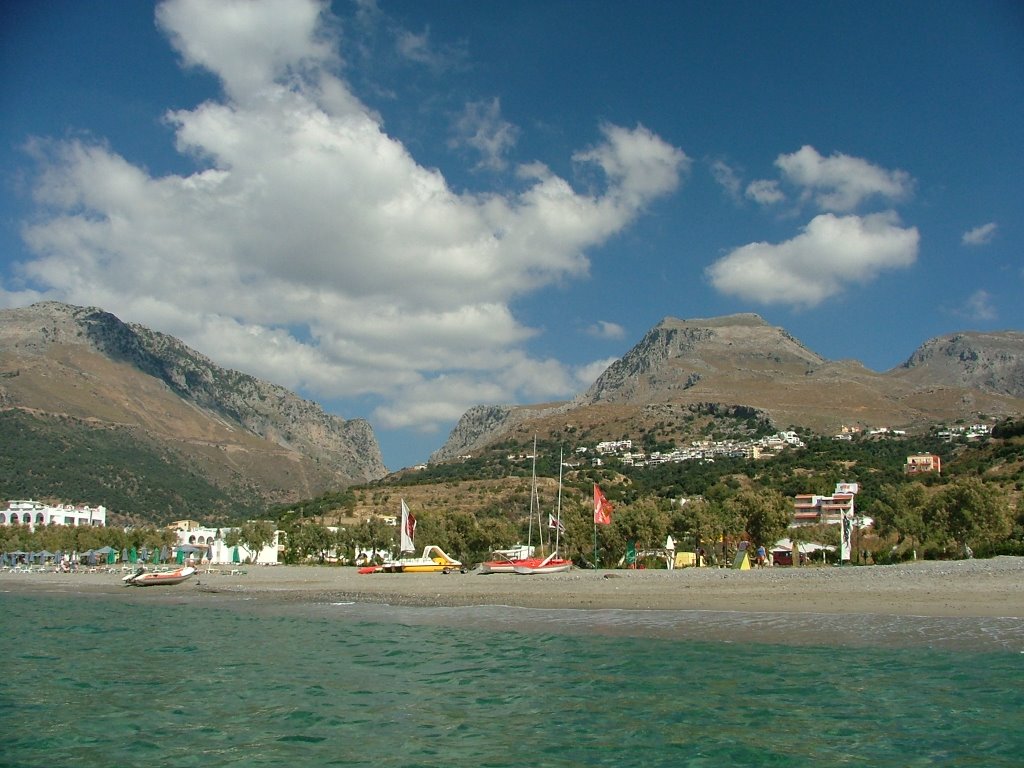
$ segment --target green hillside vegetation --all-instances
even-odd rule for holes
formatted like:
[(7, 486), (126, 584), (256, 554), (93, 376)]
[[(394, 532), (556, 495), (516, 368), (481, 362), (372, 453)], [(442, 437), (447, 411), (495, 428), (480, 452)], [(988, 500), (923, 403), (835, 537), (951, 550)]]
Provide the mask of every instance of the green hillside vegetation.
[[(578, 460), (564, 471), (561, 513), (566, 530), (560, 548), (583, 566), (595, 562), (592, 490), (596, 482), (615, 507), (612, 525), (597, 527), (596, 560), (602, 567), (617, 563), (631, 541), (637, 549), (659, 548), (671, 533), (680, 552), (703, 547), (713, 562), (729, 561), (739, 541), (769, 544), (785, 536), (838, 545), (838, 525), (788, 530), (794, 494), (803, 493), (831, 494), (837, 482), (858, 482), (857, 513), (875, 518), (875, 527), (855, 538), (855, 562), (892, 562), (913, 557), (946, 558), (1024, 553), (1024, 512), (1020, 501), (1024, 487), (1024, 438), (1018, 422), (1001, 424), (992, 439), (976, 442), (942, 440), (934, 433), (918, 438), (866, 437), (843, 442), (804, 433), (805, 449), (787, 449), (773, 458), (696, 461), (632, 468), (610, 457), (598, 468)], [(509, 441), (480, 456), (401, 473), (378, 482), (280, 510), (277, 518), (287, 534), (286, 558), (292, 562), (325, 557), (329, 551), (351, 552), (355, 544), (393, 548), (395, 530), (373, 525), (374, 516), (397, 514), (398, 498), (407, 498), (418, 519), (417, 541), (438, 545), (465, 562), (479, 562), (492, 550), (539, 538), (536, 522), (530, 531), (528, 491), (532, 443)], [(544, 521), (556, 508), (559, 444), (538, 442), (537, 472), (544, 489), (541, 500)], [(908, 476), (903, 472), (907, 455), (932, 452), (943, 458), (943, 474)], [(332, 535), (325, 527), (354, 514), (360, 521)]]
[[(891, 562), (914, 557), (953, 558), (967, 555), (1024, 554), (1024, 421), (1000, 423), (991, 438), (974, 442), (941, 440), (936, 432), (921, 437), (862, 437), (843, 442), (802, 432), (806, 447), (755, 460), (731, 458), (632, 468), (610, 456), (597, 468), (576, 454), (578, 445), (565, 433), (538, 442), (536, 462), (542, 519), (556, 512), (560, 448), (565, 454), (560, 514), (565, 528), (559, 548), (581, 565), (615, 566), (631, 542), (638, 550), (659, 548), (671, 534), (680, 552), (703, 548), (713, 562), (729, 561), (739, 541), (768, 545), (788, 535), (794, 494), (831, 494), (837, 482), (858, 482), (857, 513), (875, 518), (875, 528), (855, 538), (855, 562)], [(153, 524), (189, 517), (223, 527), (267, 519), (284, 531), (286, 563), (352, 559), (356, 546), (393, 550), (397, 531), (380, 518), (398, 515), (400, 498), (406, 499), (418, 519), (417, 544), (436, 544), (467, 564), (485, 559), (493, 549), (540, 540), (537, 520), (529, 518), (532, 439), (507, 440), (476, 456), (398, 473), (373, 483), (343, 489), (295, 504), (267, 507), (210, 485), (166, 450), (160, 450), (126, 430), (92, 428), (80, 421), (36, 418), (20, 412), (0, 413), (0, 438), (7, 447), (0, 458), (5, 497), (102, 504), (115, 511), (132, 510), (132, 522)], [(908, 454), (935, 453), (943, 459), (943, 474), (906, 476), (903, 469)], [(615, 507), (612, 525), (596, 527), (596, 552), (591, 496), (596, 482)], [(796, 530), (799, 540), (838, 544), (837, 525)], [(743, 431), (727, 420), (718, 433)]]
[(5, 499), (24, 499), (103, 506), (108, 509), (108, 525), (135, 523), (165, 524), (174, 520), (192, 518), (215, 524), (264, 512), (256, 496), (242, 488), (219, 488), (211, 484), (167, 447), (148, 440), (133, 429), (101, 427), (71, 417), (43, 417), (20, 410), (0, 411), (0, 496)]

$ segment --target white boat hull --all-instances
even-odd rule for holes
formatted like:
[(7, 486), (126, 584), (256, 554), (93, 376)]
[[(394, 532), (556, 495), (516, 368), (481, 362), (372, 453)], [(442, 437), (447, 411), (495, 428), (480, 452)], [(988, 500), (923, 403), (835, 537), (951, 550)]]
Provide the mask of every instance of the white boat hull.
[(179, 584), (191, 578), (196, 572), (195, 567), (187, 566), (172, 571), (164, 572), (137, 572), (122, 579), (126, 586), (139, 586), (172, 585)]

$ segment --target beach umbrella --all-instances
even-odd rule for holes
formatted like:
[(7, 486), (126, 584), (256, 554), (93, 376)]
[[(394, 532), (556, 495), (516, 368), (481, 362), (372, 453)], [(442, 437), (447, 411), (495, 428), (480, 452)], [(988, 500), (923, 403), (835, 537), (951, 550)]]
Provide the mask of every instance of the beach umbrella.
[(237, 546), (233, 550), (232, 558), (232, 562), (237, 564), (241, 562), (239, 550)]
[(168, 550), (167, 546), (163, 546), (160, 551), (160, 555), (159, 557), (161, 562), (167, 561), (170, 556), (169, 550)]
[(128, 552), (126, 548), (122, 548), (120, 555), (120, 558), (122, 562), (126, 562), (128, 559)]
[(129, 550), (128, 557), (128, 562), (133, 564), (137, 562), (138, 558), (138, 552), (134, 546)]
[(184, 563), (184, 559), (185, 555), (184, 549), (178, 548), (176, 556), (176, 563), (180, 565)]
[(97, 553), (93, 550), (88, 550), (86, 554), (87, 560), (88, 565), (93, 566), (97, 565)]
[(106, 559), (106, 563), (109, 565), (116, 563), (117, 555), (116, 551), (111, 549), (107, 554)]

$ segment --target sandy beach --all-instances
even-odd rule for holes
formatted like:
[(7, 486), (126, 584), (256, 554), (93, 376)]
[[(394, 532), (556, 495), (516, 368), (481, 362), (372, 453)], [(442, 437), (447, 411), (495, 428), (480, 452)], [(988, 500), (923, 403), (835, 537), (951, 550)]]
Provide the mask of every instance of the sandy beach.
[(121, 583), (121, 570), (60, 574), (49, 572), (0, 572), (0, 591), (114, 594), (137, 599), (164, 599), (170, 594), (214, 602), (241, 598), (268, 601), (357, 601), (412, 606), (507, 605), (534, 608), (669, 610), (705, 610), (792, 613), (869, 614), (946, 617), (1024, 617), (1024, 557), (1001, 557), (992, 559), (948, 562), (917, 562), (891, 566), (770, 568), (741, 571), (710, 568), (673, 570), (581, 570), (542, 576), (459, 574), (357, 574), (354, 568), (319, 566), (248, 566), (233, 574), (230, 568), (202, 573), (182, 585), (126, 589)]

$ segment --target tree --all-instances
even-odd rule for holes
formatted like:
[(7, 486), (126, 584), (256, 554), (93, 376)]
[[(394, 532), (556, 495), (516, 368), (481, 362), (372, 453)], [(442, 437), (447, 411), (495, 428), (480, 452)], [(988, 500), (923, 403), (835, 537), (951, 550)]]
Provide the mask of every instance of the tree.
[(887, 484), (883, 486), (878, 498), (873, 502), (870, 508), (876, 529), (881, 535), (896, 534), (899, 541), (909, 540), (916, 557), (917, 544), (923, 541), (928, 530), (925, 520), (924, 514), (927, 503), (927, 490), (920, 482), (897, 485)]
[(397, 530), (379, 518), (374, 517), (359, 522), (352, 533), (355, 547), (370, 551), (375, 556), (379, 551), (389, 551), (396, 546)]
[(966, 478), (952, 483), (933, 496), (926, 507), (925, 516), (927, 522), (943, 532), (946, 538), (953, 543), (956, 551), (966, 551), (970, 542), (976, 545), (990, 545), (1007, 536), (1012, 529), (1012, 518), (1009, 500), (1006, 495), (995, 486), (987, 485), (977, 478)]
[(777, 491), (767, 489), (758, 491), (752, 490), (741, 491), (729, 503), (735, 510), (737, 517), (745, 518), (745, 529), (755, 543), (769, 547), (784, 535), (792, 519), (792, 504)]
[(286, 560), (290, 562), (301, 562), (313, 556), (322, 564), (334, 544), (334, 539), (325, 526), (310, 520), (305, 520), (292, 526), (287, 537)]
[(250, 552), (251, 561), (255, 562), (262, 550), (274, 541), (275, 525), (270, 521), (257, 520), (247, 522), (238, 528), (231, 531), (225, 537), (225, 543), (230, 547), (241, 545)]
[(670, 519), (668, 513), (660, 508), (654, 499), (648, 498), (626, 506), (615, 509), (612, 526), (599, 526), (603, 528), (610, 528), (602, 538), (611, 552), (625, 552), (628, 541), (633, 541), (637, 549), (650, 549), (662, 547), (668, 533)]

